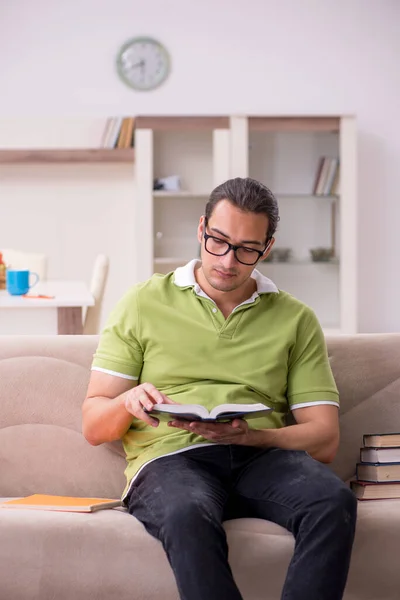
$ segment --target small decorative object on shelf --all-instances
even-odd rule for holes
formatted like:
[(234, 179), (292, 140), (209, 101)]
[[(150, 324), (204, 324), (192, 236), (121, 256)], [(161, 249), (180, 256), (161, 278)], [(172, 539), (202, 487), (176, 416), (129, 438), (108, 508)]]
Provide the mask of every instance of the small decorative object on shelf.
[(0, 290), (2, 290), (6, 289), (6, 266), (3, 260), (3, 257), (1, 252), (0, 254)]
[(292, 248), (283, 247), (281, 248), (275, 248), (273, 252), (274, 252), (274, 259), (275, 257), (278, 262), (288, 262), (290, 259), (292, 255)]
[(263, 262), (287, 262), (291, 259), (292, 255), (292, 248), (283, 247), (281, 248), (276, 248), (270, 251), (270, 252), (266, 258)]
[(177, 175), (166, 176), (168, 177), (159, 178), (155, 178), (153, 182), (153, 190), (160, 191), (158, 190), (169, 191), (180, 191), (181, 187), (180, 177)]
[(330, 247), (317, 247), (315, 248), (311, 248), (310, 251), (311, 257), (313, 262), (330, 262), (333, 258), (333, 249)]
[(272, 262), (274, 257), (273, 255), (274, 251), (275, 250), (271, 250), (266, 258), (261, 261), (262, 262)]

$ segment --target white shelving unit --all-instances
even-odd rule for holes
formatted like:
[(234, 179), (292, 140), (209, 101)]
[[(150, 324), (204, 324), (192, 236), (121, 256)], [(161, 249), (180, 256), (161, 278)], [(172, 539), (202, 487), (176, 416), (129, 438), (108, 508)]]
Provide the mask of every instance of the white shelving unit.
[[(292, 255), (288, 262), (263, 262), (257, 267), (280, 287), (310, 305), (315, 311), (325, 331), (331, 333), (355, 333), (357, 329), (357, 247), (356, 126), (354, 117), (258, 117), (236, 116), (232, 117), (138, 117), (135, 139), (136, 245), (138, 280), (145, 280), (154, 272), (168, 272), (197, 256), (199, 251), (196, 234), (199, 217), (203, 214), (208, 195), (214, 187), (230, 177), (254, 177), (269, 186), (278, 199), (281, 218), (276, 236), (275, 248), (290, 247)], [(320, 156), (332, 156), (340, 158), (340, 196), (315, 196), (312, 192)], [(181, 185), (180, 191), (153, 191), (153, 179), (171, 175), (179, 176)], [(335, 248), (335, 260), (326, 263), (311, 261), (310, 249), (321, 246)]]
[[(314, 309), (325, 331), (331, 333), (357, 333), (357, 190), (356, 179), (357, 167), (355, 118), (350, 116), (277, 118), (273, 117), (244, 117), (231, 117), (232, 147), (231, 163), (235, 165), (235, 175), (252, 177), (265, 183), (274, 193), (278, 199), (281, 219), (279, 224), (274, 248), (291, 247), (293, 259), (288, 262), (265, 262), (258, 265), (259, 270), (268, 276), (281, 288), (291, 293)], [(318, 163), (321, 156), (340, 157), (340, 196), (316, 196), (312, 194)], [(334, 247), (336, 260), (326, 263), (311, 261), (310, 248), (321, 247)]]
[[(140, 280), (145, 280), (155, 272), (167, 273), (198, 255), (199, 247), (196, 236), (199, 218), (203, 213), (210, 191), (217, 185), (230, 177), (230, 142), (229, 119), (225, 117), (202, 117), (162, 118), (138, 118), (135, 132), (136, 176), (136, 194), (140, 201), (137, 206), (137, 219), (136, 239), (139, 240), (137, 270)], [(154, 179), (178, 174), (182, 188), (176, 191), (153, 190)]]

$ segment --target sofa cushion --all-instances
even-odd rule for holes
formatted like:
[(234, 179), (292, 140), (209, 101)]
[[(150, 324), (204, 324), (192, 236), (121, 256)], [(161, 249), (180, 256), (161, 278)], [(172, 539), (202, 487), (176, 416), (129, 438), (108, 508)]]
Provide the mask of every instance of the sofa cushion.
[[(113, 597), (122, 600), (148, 600), (161, 597), (165, 600), (179, 600), (173, 575), (161, 544), (149, 535), (138, 521), (122, 508), (88, 514), (46, 511), (0, 509), (0, 525), (2, 536), (0, 547), (0, 577), (2, 593), (8, 600), (72, 600), (108, 600)], [(254, 519), (240, 519), (225, 523), (230, 547), (230, 560), (238, 583), (247, 599), (277, 598), (284, 579), (286, 570), (293, 550), (293, 538), (288, 532), (275, 524)], [(265, 595), (265, 586), (269, 576), (268, 595)]]
[[(73, 433), (81, 435), (81, 408), (90, 374), (90, 366), (98, 341), (98, 336), (0, 336), (0, 464), (7, 469), (7, 475), (0, 479), (0, 495), (26, 495), (40, 491), (70, 495), (90, 495), (119, 496), (125, 485), (123, 473), (125, 463), (123, 456), (117, 465), (120, 446), (108, 444), (93, 449), (82, 439), (79, 443)], [(390, 432), (398, 421), (398, 398), (400, 394), (400, 334), (356, 335), (327, 338), (330, 360), (341, 398), (341, 441), (338, 453), (332, 467), (344, 481), (353, 475), (364, 433), (373, 431)], [(55, 442), (50, 445), (40, 445), (36, 435), (24, 427), (29, 425), (55, 427), (53, 433), (42, 432)], [(80, 474), (74, 479), (71, 475), (78, 456), (82, 456), (79, 465)], [(24, 443), (25, 436), (30, 436), (32, 450), (28, 463), (25, 458), (31, 447)], [(64, 466), (72, 486), (68, 487), (61, 474)], [(56, 469), (45, 466), (47, 460), (60, 466), (58, 479)], [(12, 446), (22, 444), (18, 460)], [(8, 428), (14, 428), (16, 443), (12, 442)], [(68, 456), (71, 456), (71, 466), (66, 465)], [(38, 484), (43, 485), (43, 490), (38, 490)], [(37, 480), (33, 473), (41, 475)]]
[[(0, 509), (0, 524), (2, 535), (0, 547), (0, 577), (2, 593), (7, 600), (49, 600), (55, 598), (59, 600), (108, 600), (113, 597), (122, 600), (151, 600), (161, 597), (165, 600), (179, 600), (173, 576), (161, 544), (145, 532), (141, 524), (123, 508), (100, 511), (92, 514)], [(399, 501), (382, 500), (358, 503), (359, 515), (355, 545), (345, 599), (361, 598), (365, 600), (396, 599), (400, 588), (400, 571), (398, 567), (398, 540), (400, 536)], [(231, 565), (236, 581), (246, 600), (275, 600), (279, 598), (294, 546), (293, 536), (278, 525), (257, 519), (238, 519), (225, 522), (228, 539)], [(380, 576), (375, 576), (378, 564)]]
[(363, 433), (398, 431), (400, 386), (400, 334), (395, 334), (360, 334), (352, 336), (340, 336), (328, 338), (327, 342), (331, 365), (340, 394), (341, 407), (340, 412), (340, 421), (341, 439), (338, 452), (332, 466), (333, 470), (345, 481), (354, 475), (356, 463), (359, 459), (359, 451), (363, 441)]
[(125, 460), (117, 453), (105, 446), (93, 447), (83, 437), (81, 433), (67, 427), (51, 424), (28, 423), (11, 425), (0, 430), (1, 495), (14, 496), (17, 489), (19, 496), (41, 493), (60, 495), (119, 498), (125, 483), (124, 473)]
[(121, 444), (105, 444), (99, 447), (92, 447), (83, 437), (81, 431), (81, 408), (90, 375), (90, 363), (98, 338), (88, 336), (70, 336), (0, 336), (0, 462), (1, 468), (0, 495), (20, 496), (35, 493), (44, 493), (66, 495), (120, 497), (126, 483), (124, 471), (126, 465), (125, 458), (121, 454)]

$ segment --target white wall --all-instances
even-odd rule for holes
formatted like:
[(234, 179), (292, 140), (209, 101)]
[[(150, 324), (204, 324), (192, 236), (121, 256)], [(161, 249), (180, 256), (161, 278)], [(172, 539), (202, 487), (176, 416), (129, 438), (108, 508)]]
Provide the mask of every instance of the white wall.
[[(356, 113), (359, 127), (360, 269), (360, 328), (365, 331), (400, 331), (400, 286), (397, 232), (400, 221), (400, 121), (397, 113), (400, 102), (400, 2), (394, 0), (204, 0), (197, 2), (182, 0), (111, 1), (77, 0), (61, 3), (48, 0), (14, 0), (0, 5), (0, 118), (81, 116), (100, 117), (116, 114), (323, 114)], [(123, 213), (133, 205), (124, 183), (128, 167), (119, 166), (112, 182), (106, 183), (99, 168), (86, 181), (86, 197), (77, 199), (66, 167), (61, 191), (51, 174), (51, 192), (41, 205), (38, 196), (37, 178), (48, 174), (41, 166), (41, 174), (31, 172), (33, 193), (29, 194), (30, 182), (24, 174), (22, 190), (15, 178), (0, 198), (1, 220), (8, 215), (12, 194), (29, 216), (39, 248), (51, 253), (51, 276), (87, 278), (96, 249), (127, 252), (121, 266), (125, 271), (130, 251), (130, 233), (124, 226)], [(127, 38), (140, 34), (151, 34), (163, 41), (172, 55), (173, 73), (167, 84), (153, 93), (136, 93), (121, 84), (112, 66), (118, 48)], [(114, 270), (113, 286), (107, 300), (108, 309), (128, 282)], [(2, 243), (1, 236), (11, 235), (13, 219), (0, 226), (0, 247), (11, 243)], [(63, 227), (61, 248), (55, 231), (47, 231), (54, 222)], [(77, 216), (97, 215), (90, 227)], [(0, 124), (0, 146), (8, 138)], [(16, 138), (24, 135), (17, 123), (13, 132)], [(42, 226), (38, 226), (33, 213), (40, 211)], [(77, 244), (84, 253), (80, 262), (75, 252)], [(40, 131), (49, 131), (49, 127), (40, 123)]]

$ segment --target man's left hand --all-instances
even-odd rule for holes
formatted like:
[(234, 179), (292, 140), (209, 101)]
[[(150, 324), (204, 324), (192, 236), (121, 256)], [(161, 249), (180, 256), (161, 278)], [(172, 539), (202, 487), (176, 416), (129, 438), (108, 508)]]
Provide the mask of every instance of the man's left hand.
[(229, 423), (223, 422), (218, 422), (186, 421), (177, 419), (169, 422), (169, 426), (183, 429), (201, 436), (210, 441), (220, 444), (252, 445), (251, 441), (253, 430), (249, 429), (248, 423), (242, 419), (235, 419)]

